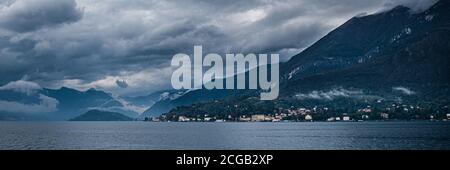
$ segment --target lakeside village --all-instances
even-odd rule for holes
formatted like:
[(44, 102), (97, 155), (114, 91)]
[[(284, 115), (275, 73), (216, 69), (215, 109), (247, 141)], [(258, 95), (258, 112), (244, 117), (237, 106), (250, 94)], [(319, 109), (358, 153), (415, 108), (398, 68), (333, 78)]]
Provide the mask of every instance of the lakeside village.
[[(419, 107), (419, 106), (391, 104), (391, 106), (381, 110), (370, 107), (372, 106), (367, 106), (364, 108), (357, 109), (355, 112), (351, 113), (340, 112), (334, 111), (326, 107), (314, 107), (310, 109), (306, 108), (296, 108), (292, 107), (288, 109), (279, 109), (271, 114), (252, 114), (244, 115), (232, 114), (234, 113), (220, 115), (200, 114), (164, 114), (158, 117), (153, 118), (151, 117), (147, 118), (143, 121), (162, 122), (310, 122), (314, 121), (331, 122), (338, 122), (342, 121), (344, 122), (381, 121), (446, 121), (450, 120), (450, 112), (447, 105), (440, 110), (430, 114), (430, 111)], [(238, 107), (236, 104), (234, 107)]]

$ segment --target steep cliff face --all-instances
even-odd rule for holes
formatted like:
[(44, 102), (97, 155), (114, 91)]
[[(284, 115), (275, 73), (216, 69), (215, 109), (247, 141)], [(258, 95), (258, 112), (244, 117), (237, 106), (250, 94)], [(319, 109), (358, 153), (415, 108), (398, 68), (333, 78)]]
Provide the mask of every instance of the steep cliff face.
[[(406, 7), (399, 7), (384, 13), (352, 19), (316, 43), (309, 49), (291, 59), (286, 65), (288, 69), (284, 71), (284, 76), (288, 79), (282, 91), (286, 94), (296, 89), (305, 89), (334, 86), (353, 86), (363, 88), (385, 88), (395, 86), (411, 86), (423, 90), (445, 86), (449, 84), (450, 70), (448, 69), (450, 62), (450, 26), (449, 3), (442, 0), (426, 11), (418, 14), (412, 13)], [(329, 61), (325, 62), (326, 57)]]

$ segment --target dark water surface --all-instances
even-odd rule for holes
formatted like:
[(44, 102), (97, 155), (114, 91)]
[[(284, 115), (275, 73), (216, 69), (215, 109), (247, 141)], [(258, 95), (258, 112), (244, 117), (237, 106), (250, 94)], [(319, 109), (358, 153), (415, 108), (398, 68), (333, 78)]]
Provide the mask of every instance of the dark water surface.
[(330, 123), (326, 122), (296, 123), (179, 123), (133, 122), (0, 122), (0, 149), (139, 149), (446, 149), (450, 149), (450, 122), (338, 122)]

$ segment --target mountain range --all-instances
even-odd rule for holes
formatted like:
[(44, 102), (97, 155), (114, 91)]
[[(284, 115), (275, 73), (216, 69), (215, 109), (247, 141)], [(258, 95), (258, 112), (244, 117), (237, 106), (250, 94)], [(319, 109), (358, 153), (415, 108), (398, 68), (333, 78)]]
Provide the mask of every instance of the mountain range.
[[(449, 107), (450, 85), (450, 2), (441, 0), (427, 10), (417, 13), (404, 6), (399, 6), (391, 10), (365, 16), (354, 17), (325, 36), (308, 48), (293, 57), (288, 61), (280, 64), (280, 75), (281, 79), (279, 99), (271, 102), (256, 100), (253, 92), (242, 91), (240, 96), (234, 96), (222, 101), (217, 101), (180, 107), (172, 110), (170, 114), (203, 113), (210, 113), (214, 110), (225, 110), (231, 106), (244, 105), (254, 113), (271, 112), (279, 108), (284, 108), (292, 106), (313, 107), (320, 105), (326, 107), (340, 107), (344, 109), (362, 106), (381, 101), (389, 101), (434, 108)], [(267, 109), (257, 109), (267, 107)]]
[(134, 119), (119, 113), (113, 112), (104, 111), (98, 110), (91, 110), (87, 112), (86, 113), (71, 119), (69, 120), (72, 121), (130, 121)]
[[(65, 87), (54, 89), (42, 88), (38, 87), (34, 89), (21, 90), (20, 85), (27, 82), (20, 80), (14, 85), (18, 88), (8, 89), (0, 89), (0, 101), (5, 104), (0, 103), (0, 105), (6, 105), (10, 107), (10, 109), (1, 109), (7, 111), (0, 111), (0, 120), (68, 120), (81, 115), (92, 110), (97, 110), (109, 112), (119, 113), (131, 118), (137, 118), (144, 110), (148, 108), (154, 103), (160, 99), (160, 95), (165, 92), (161, 91), (156, 92), (143, 96), (129, 97), (115, 96), (106, 92), (92, 88), (85, 91), (81, 91)], [(32, 108), (25, 111), (21, 108)]]

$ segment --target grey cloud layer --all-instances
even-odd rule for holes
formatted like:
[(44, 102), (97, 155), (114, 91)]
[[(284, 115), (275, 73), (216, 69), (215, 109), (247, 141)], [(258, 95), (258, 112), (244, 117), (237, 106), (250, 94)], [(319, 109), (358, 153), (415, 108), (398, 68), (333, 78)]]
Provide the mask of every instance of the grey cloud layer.
[(79, 88), (96, 87), (120, 94), (140, 94), (168, 87), (171, 68), (169, 66), (171, 58), (176, 53), (190, 53), (194, 45), (203, 45), (205, 52), (227, 53), (281, 53), (284, 60), (297, 53), (351, 17), (363, 12), (374, 12), (401, 4), (406, 4), (411, 7), (422, 8), (434, 0), (405, 1), (389, 0), (281, 0), (277, 1), (267, 0), (226, 1), (218, 0), (171, 0), (167, 1), (137, 0), (124, 1), (116, 0), (103, 1), (97, 0), (0, 0), (0, 85), (20, 79), (26, 75), (32, 80), (46, 87), (69, 86)]
[(3, 7), (2, 12), (0, 15), (0, 25), (5, 28), (12, 31), (23, 32), (33, 31), (41, 28), (50, 27), (65, 23), (75, 22), (81, 19), (83, 12), (76, 6), (76, 2), (73, 0), (60, 0), (56, 1), (52, 0), (28, 0), (24, 1), (15, 1)]

